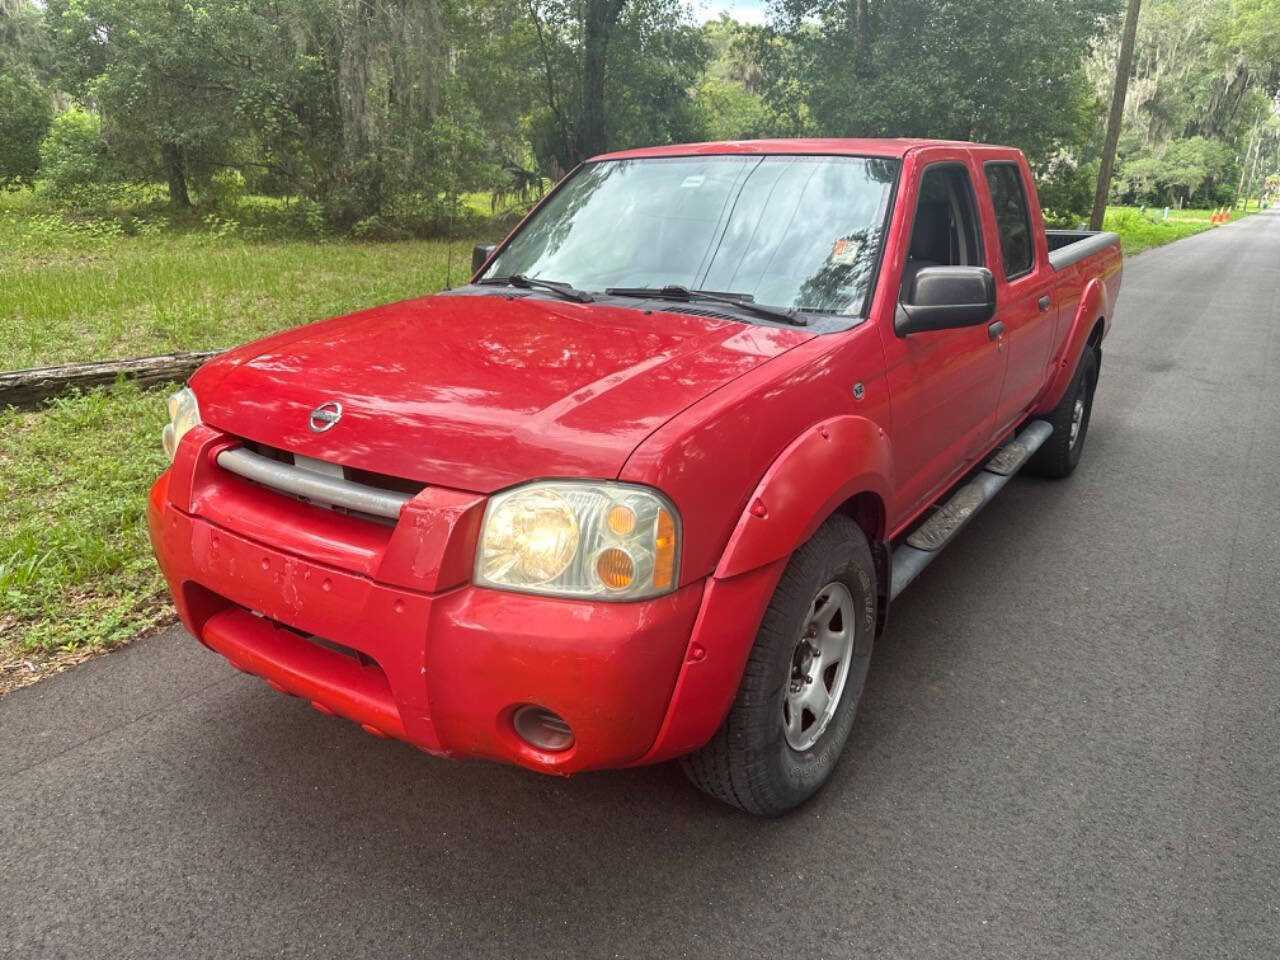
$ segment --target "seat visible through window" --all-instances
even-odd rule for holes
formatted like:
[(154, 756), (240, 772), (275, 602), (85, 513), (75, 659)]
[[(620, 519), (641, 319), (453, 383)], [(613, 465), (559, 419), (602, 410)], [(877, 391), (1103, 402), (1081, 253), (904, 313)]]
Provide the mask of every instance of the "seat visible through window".
[(931, 167), (924, 172), (914, 218), (907, 260), (904, 267), (901, 290), (904, 297), (908, 294), (917, 272), (925, 267), (944, 265), (983, 265), (983, 257), (975, 212), (975, 202), (971, 183), (967, 170), (957, 164)]

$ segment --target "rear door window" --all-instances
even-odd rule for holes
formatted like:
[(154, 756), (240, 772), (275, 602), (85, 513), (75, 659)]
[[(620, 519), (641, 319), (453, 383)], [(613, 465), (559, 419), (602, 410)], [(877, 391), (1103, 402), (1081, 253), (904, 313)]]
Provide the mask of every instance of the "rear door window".
[(986, 165), (985, 172), (994, 209), (1005, 276), (1010, 281), (1027, 273), (1033, 268), (1034, 251), (1028, 203), (1021, 173), (1017, 165), (1010, 163), (994, 163)]

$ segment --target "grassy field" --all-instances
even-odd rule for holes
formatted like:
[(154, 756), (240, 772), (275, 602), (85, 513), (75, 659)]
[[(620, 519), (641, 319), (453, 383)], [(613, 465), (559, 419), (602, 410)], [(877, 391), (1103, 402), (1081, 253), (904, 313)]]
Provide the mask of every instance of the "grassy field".
[(178, 228), (161, 218), (71, 220), (51, 214), (28, 214), (0, 209), (0, 370), (78, 361), (230, 346), (285, 328), (365, 307), (437, 291), (468, 276), (472, 241), (359, 242), (348, 240), (255, 239), (254, 228), (221, 217)]
[[(1134, 207), (1114, 207), (1107, 207), (1103, 228), (1121, 234), (1123, 252), (1127, 256), (1198, 233), (1216, 228), (1210, 221), (1215, 210), (1170, 210), (1168, 220), (1162, 219), (1163, 209), (1142, 211)], [(1232, 222), (1257, 211), (1256, 205), (1246, 214), (1238, 210), (1232, 213)]]
[[(174, 223), (160, 216), (73, 219), (42, 212), (20, 193), (0, 200), (0, 369), (230, 345), (292, 325), (440, 289), (449, 273), (459, 283), (469, 264), (470, 240), (453, 244), (451, 270), (447, 245), (439, 241), (371, 242), (318, 238), (272, 238), (247, 218)], [(131, 638), (169, 615), (143, 526), (146, 489), (165, 464), (159, 441), (166, 390), (143, 391), (124, 385), (56, 399), (37, 412), (0, 411), (0, 690), (70, 653), (106, 648)], [(1152, 222), (1134, 210), (1110, 209), (1106, 226), (1123, 234), (1127, 254), (1208, 228), (1209, 211), (1179, 211), (1167, 222)], [(505, 229), (496, 225), (486, 232), (494, 239)]]

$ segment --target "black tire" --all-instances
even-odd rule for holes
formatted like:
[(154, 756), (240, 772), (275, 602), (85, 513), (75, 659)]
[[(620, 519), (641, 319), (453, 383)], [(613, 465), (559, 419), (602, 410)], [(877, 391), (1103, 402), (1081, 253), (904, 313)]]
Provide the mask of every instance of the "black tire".
[[(1079, 462), (1087, 435), (1098, 374), (1097, 355), (1091, 347), (1085, 347), (1071, 383), (1060, 402), (1048, 419), (1053, 427), (1053, 433), (1027, 463), (1027, 471), (1036, 475), (1053, 479), (1063, 478), (1071, 474)], [(1082, 405), (1082, 417), (1075, 437), (1070, 436), (1078, 400)]]
[[(848, 739), (865, 682), (873, 646), (876, 618), (876, 578), (871, 552), (862, 530), (850, 518), (839, 514), (827, 520), (814, 536), (793, 554), (779, 582), (762, 621), (733, 704), (724, 722), (708, 744), (680, 761), (689, 779), (705, 793), (754, 814), (776, 817), (800, 806), (828, 781)], [(852, 647), (846, 672), (825, 727), (809, 728), (818, 739), (804, 751), (794, 750), (787, 736), (800, 737), (800, 732), (784, 730), (784, 703), (794, 683), (813, 682), (813, 677), (799, 678), (805, 667), (797, 667), (801, 638), (821, 597), (839, 595), (839, 584), (848, 590)]]

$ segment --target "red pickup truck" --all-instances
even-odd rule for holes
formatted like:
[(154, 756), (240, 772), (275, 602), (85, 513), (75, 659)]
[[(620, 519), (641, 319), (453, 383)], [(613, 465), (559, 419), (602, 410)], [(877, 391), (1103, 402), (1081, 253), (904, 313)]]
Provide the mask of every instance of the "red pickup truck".
[(599, 156), (568, 175), (498, 247), (478, 247), (469, 285), (281, 333), (214, 359), (172, 398), (163, 440), (173, 463), (151, 489), (148, 517), (153, 546), (186, 629), (237, 667), (379, 736), (401, 738), (434, 755), (489, 758), (555, 774), (680, 759), (703, 791), (751, 812), (773, 816), (798, 806), (826, 782), (850, 734), (875, 638), (885, 629), (887, 605), (1020, 467), (1063, 478), (1079, 461), (1122, 265), (1115, 234), (1044, 231), (1027, 163), (1017, 150), (963, 143), (897, 140), (796, 140), (668, 146)]

